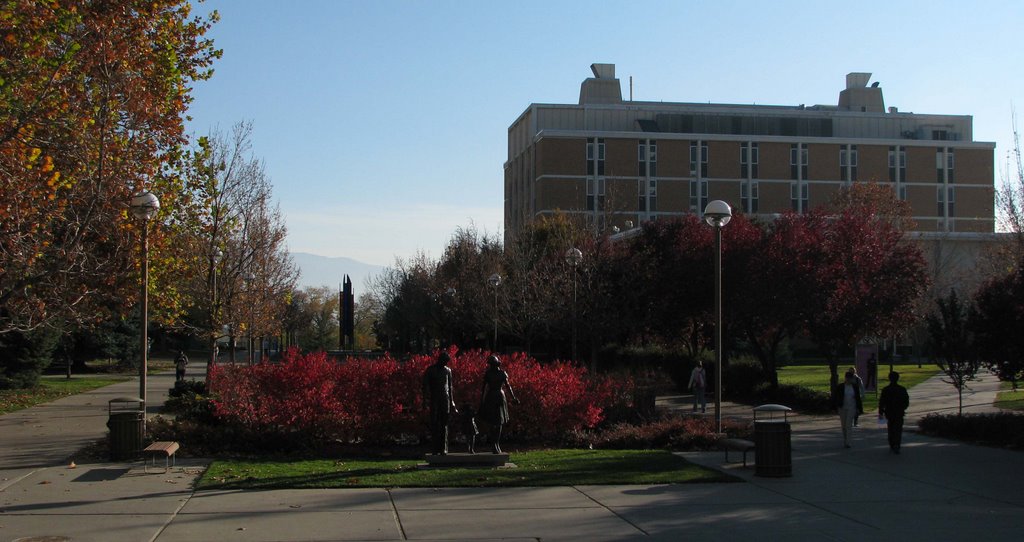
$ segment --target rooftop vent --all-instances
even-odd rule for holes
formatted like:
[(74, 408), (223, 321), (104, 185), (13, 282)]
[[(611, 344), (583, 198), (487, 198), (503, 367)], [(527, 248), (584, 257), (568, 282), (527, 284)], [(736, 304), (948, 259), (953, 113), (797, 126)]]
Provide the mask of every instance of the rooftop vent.
[(872, 74), (868, 72), (851, 72), (846, 75), (846, 88), (849, 89), (866, 87), (869, 80)]
[(591, 64), (591, 69), (595, 77), (599, 79), (615, 79), (615, 64), (597, 63)]
[(622, 103), (622, 98), (619, 80), (615, 76), (615, 65), (596, 63), (590, 66), (595, 77), (586, 79), (581, 85), (579, 105), (588, 104), (605, 104)]

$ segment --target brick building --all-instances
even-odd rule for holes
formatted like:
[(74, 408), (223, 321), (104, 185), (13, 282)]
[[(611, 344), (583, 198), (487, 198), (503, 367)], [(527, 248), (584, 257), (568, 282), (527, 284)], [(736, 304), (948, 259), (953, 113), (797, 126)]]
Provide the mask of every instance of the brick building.
[(578, 104), (531, 104), (508, 128), (508, 158), (504, 167), (504, 210), (506, 235), (513, 235), (527, 220), (557, 212), (583, 217), (600, 228), (617, 227), (688, 213), (701, 214), (708, 201), (720, 198), (747, 215), (770, 215), (788, 210), (803, 212), (828, 201), (838, 189), (855, 181), (875, 181), (890, 185), (897, 196), (909, 203), (918, 229), (909, 235), (922, 242), (936, 274), (953, 259), (958, 270), (969, 268), (983, 246), (994, 239), (994, 143), (973, 141), (972, 116), (920, 114), (885, 107), (881, 88), (865, 73), (849, 73), (836, 105), (780, 106), (624, 101), (613, 64), (593, 64), (593, 76), (582, 82)]
[(594, 76), (582, 82), (579, 104), (531, 104), (508, 129), (508, 159), (505, 165), (505, 227), (513, 233), (527, 220), (556, 211), (590, 216), (595, 222), (612, 221), (617, 225), (686, 213), (700, 213), (709, 199), (722, 199), (746, 213), (768, 215), (786, 210), (804, 211), (829, 200), (837, 189), (853, 181), (876, 181), (890, 184), (897, 195), (910, 203), (920, 232), (992, 232), (994, 227), (993, 188), (993, 143), (973, 141), (971, 116), (917, 114), (885, 109), (881, 87), (867, 84), (871, 74), (851, 72), (835, 106), (773, 106), (623, 101), (613, 64), (593, 64)]

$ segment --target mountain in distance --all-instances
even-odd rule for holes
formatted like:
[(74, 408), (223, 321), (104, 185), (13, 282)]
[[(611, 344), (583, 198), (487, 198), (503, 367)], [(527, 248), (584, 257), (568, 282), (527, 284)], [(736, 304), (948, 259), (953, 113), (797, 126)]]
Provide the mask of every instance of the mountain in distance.
[(296, 266), (301, 272), (297, 283), (300, 288), (327, 286), (333, 288), (339, 288), (346, 274), (350, 277), (356, 298), (366, 289), (366, 279), (380, 274), (386, 267), (361, 262), (345, 257), (326, 257), (308, 253), (292, 252), (291, 255)]

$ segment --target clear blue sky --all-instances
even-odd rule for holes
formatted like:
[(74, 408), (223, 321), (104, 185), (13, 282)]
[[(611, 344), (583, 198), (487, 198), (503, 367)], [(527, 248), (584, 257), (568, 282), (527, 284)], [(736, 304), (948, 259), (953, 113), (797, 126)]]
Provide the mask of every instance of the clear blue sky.
[(473, 225), (492, 234), (501, 234), (507, 127), (532, 103), (575, 103), (591, 62), (614, 63), (626, 97), (632, 75), (636, 100), (776, 104), (835, 104), (849, 71), (872, 72), (883, 88), (886, 105), (920, 113), (973, 115), (975, 140), (996, 142), (996, 177), (1000, 178), (1012, 138), (1011, 109), (1015, 104), (1024, 118), (1024, 39), (1024, 1), (863, 1), (859, 2), (725, 1), (612, 2), (608, 1), (462, 1), (208, 0), (195, 11), (219, 10), (222, 19), (210, 33), (224, 53), (211, 80), (196, 84), (190, 129), (196, 136), (246, 120), (254, 123), (254, 156), (264, 161), (288, 225), (290, 250), (388, 265), (422, 251), (437, 259), (456, 227)]

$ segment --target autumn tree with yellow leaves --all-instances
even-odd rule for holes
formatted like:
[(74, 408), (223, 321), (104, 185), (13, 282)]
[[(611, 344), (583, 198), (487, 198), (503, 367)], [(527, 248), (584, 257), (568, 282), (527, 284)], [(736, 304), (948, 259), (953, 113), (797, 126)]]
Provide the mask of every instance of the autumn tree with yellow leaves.
[[(204, 35), (217, 17), (192, 17), (188, 0), (8, 0), (0, 4), (0, 335), (31, 330), (57, 322), (86, 323), (106, 317), (108, 310), (132, 303), (136, 298), (139, 224), (128, 216), (127, 204), (132, 194), (146, 187), (161, 198), (161, 219), (180, 205), (174, 168), (185, 144), (184, 121), (194, 82), (210, 78), (212, 62), (221, 54)], [(173, 231), (165, 228), (151, 228), (150, 243), (157, 256)], [(163, 265), (155, 255), (154, 267), (158, 272)]]

